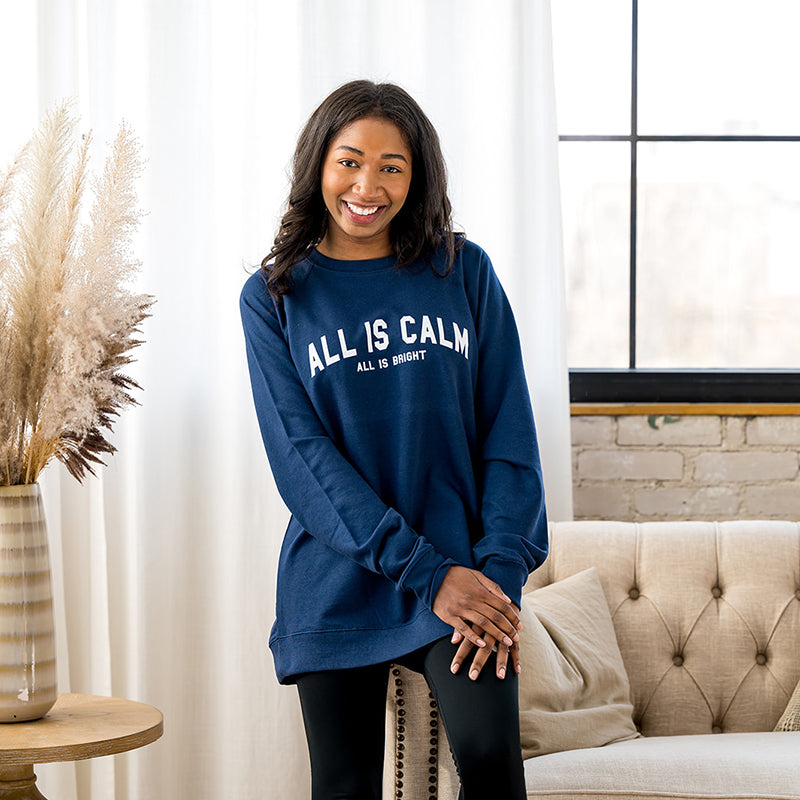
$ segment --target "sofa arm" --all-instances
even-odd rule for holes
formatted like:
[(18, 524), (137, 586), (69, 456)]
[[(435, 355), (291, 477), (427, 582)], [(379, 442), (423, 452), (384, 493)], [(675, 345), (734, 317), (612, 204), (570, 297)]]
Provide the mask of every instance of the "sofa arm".
[(444, 729), (441, 723), (437, 705), (430, 692), (424, 677), (403, 667), (391, 665), (387, 695), (386, 734), (383, 795), (385, 800), (457, 800), (459, 789), (459, 782)]

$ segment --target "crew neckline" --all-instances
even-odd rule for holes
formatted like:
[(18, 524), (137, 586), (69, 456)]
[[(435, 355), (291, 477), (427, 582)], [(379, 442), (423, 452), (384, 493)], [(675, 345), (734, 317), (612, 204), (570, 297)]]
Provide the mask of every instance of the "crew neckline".
[(312, 249), (308, 257), (315, 266), (337, 271), (358, 273), (379, 271), (395, 267), (397, 262), (394, 254), (382, 257), (359, 260), (345, 260), (332, 258), (321, 253), (316, 249)]

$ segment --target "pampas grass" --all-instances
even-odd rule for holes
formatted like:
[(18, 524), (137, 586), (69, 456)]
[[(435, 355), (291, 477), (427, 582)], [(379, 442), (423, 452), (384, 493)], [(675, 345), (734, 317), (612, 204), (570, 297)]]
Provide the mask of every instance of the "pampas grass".
[(75, 120), (67, 103), (52, 111), (7, 170), (0, 185), (0, 485), (30, 484), (53, 458), (60, 460), (79, 482), (114, 449), (106, 437), (122, 408), (136, 402), (130, 392), (139, 386), (121, 371), (132, 362), (130, 353), (139, 343), (139, 327), (153, 302), (152, 296), (132, 293), (127, 287), (141, 266), (131, 253), (131, 238), (139, 221), (134, 184), (141, 170), (138, 146), (128, 127), (121, 127), (101, 175), (93, 181), (93, 200), (87, 221), (82, 220), (90, 176), (88, 165), (89, 136), (76, 145)]

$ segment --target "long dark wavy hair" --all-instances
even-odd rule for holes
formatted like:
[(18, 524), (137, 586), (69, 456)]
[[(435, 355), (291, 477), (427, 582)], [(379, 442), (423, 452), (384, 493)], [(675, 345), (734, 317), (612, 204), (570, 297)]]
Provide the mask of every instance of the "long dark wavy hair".
[(451, 270), (456, 250), (463, 244), (463, 234), (454, 234), (451, 217), (451, 204), (448, 198), (446, 171), (438, 136), (433, 126), (418, 104), (406, 91), (394, 84), (357, 80), (345, 84), (333, 91), (312, 114), (299, 137), (293, 160), (292, 179), (286, 210), (271, 250), (260, 264), (272, 296), (279, 300), (292, 289), (292, 270), (324, 237), (327, 230), (328, 216), (321, 189), (322, 168), (329, 146), (343, 128), (362, 118), (377, 118), (389, 120), (400, 130), (412, 155), (412, 177), (406, 201), (391, 223), (390, 236), (399, 267), (405, 267), (421, 259), (429, 257), (443, 245), (447, 255), (445, 275)]

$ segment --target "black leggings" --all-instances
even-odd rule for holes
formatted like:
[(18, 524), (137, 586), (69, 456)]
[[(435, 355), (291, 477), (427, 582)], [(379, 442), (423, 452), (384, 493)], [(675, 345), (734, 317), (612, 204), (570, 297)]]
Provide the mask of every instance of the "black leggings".
[[(504, 681), (497, 678), (493, 656), (485, 665), (477, 681), (469, 680), (468, 659), (456, 676), (449, 671), (456, 648), (447, 638), (440, 640), (394, 662), (423, 674), (437, 702), (461, 783), (460, 800), (486, 800), (491, 797), (506, 800), (524, 800), (526, 794), (519, 736), (518, 683), (516, 674), (510, 668)], [(381, 800), (386, 700), (389, 665), (384, 663), (365, 667), (302, 674), (297, 679), (310, 756), (312, 773), (312, 800)]]

